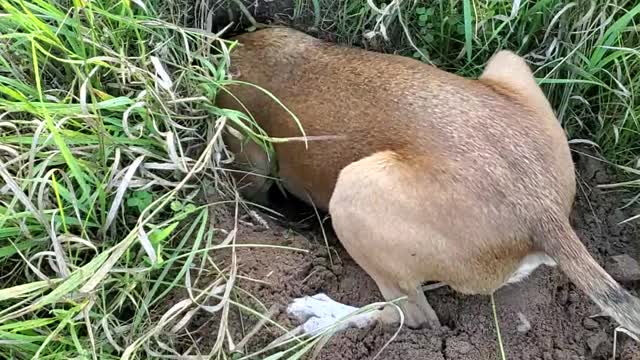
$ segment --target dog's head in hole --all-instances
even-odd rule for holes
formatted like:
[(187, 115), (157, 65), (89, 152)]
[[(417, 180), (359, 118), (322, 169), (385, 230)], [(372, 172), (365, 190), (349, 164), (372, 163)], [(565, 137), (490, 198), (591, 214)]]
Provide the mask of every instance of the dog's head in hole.
[[(238, 36), (239, 45), (231, 53), (231, 70), (244, 84), (233, 85), (219, 95), (218, 106), (248, 113), (270, 137), (292, 139), (274, 143), (276, 157), (269, 157), (259, 145), (243, 137), (237, 125), (225, 134), (226, 143), (236, 156), (236, 165), (253, 173), (237, 179), (246, 197), (260, 198), (269, 185), (263, 177), (276, 169), (284, 187), (297, 197), (329, 212), (337, 236), (352, 258), (375, 280), (385, 300), (407, 296), (401, 305), (408, 327), (439, 326), (439, 319), (419, 287), (425, 281), (440, 281), (465, 294), (490, 294), (507, 283), (520, 281), (540, 264), (558, 265), (567, 276), (611, 317), (630, 330), (640, 334), (640, 301), (623, 288), (600, 267), (577, 237), (568, 220), (575, 194), (575, 174), (567, 139), (551, 107), (524, 60), (510, 51), (499, 51), (490, 59), (479, 79), (466, 79), (412, 59), (327, 43), (293, 29), (276, 27)], [(382, 320), (391, 324), (399, 319), (392, 311)]]

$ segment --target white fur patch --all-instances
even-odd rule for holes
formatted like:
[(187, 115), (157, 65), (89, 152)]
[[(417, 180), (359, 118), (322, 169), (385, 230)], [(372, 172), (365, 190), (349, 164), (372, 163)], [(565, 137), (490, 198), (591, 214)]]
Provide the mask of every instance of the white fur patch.
[[(344, 318), (358, 310), (358, 308), (340, 303), (333, 300), (323, 293), (320, 293), (313, 296), (307, 296), (295, 299), (287, 308), (287, 313), (301, 323), (302, 332), (309, 335), (314, 335), (324, 330), (328, 327), (335, 324), (339, 320)], [(377, 320), (378, 311), (359, 314), (352, 316), (339, 325), (336, 330), (342, 330), (350, 327), (363, 328), (368, 326)]]
[(541, 252), (536, 252), (528, 255), (523, 258), (519, 266), (516, 270), (507, 281), (505, 284), (511, 284), (519, 282), (523, 280), (532, 273), (535, 269), (541, 265), (555, 266), (556, 262), (552, 258), (545, 254)]

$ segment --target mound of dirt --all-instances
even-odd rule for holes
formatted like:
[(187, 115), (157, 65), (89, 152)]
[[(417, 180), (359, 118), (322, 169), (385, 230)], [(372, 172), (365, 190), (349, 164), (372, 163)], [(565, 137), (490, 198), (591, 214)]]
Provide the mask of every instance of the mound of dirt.
[[(241, 243), (284, 246), (307, 250), (302, 252), (266, 247), (238, 248), (236, 252), (241, 279), (237, 285), (263, 302), (265, 309), (275, 305), (280, 310), (274, 319), (285, 326), (296, 326), (286, 317), (285, 308), (294, 298), (323, 292), (336, 300), (350, 305), (359, 306), (382, 300), (375, 283), (348, 255), (336, 239), (329, 224), (325, 224), (330, 249), (328, 253), (318, 226), (309, 230), (301, 231), (302, 235), (290, 230), (287, 224), (269, 220), (269, 229), (259, 225), (240, 227), (237, 240)], [(541, 267), (522, 283), (505, 287), (497, 292), (495, 299), (507, 358), (518, 359), (572, 360), (577, 359), (609, 359), (613, 348), (613, 324), (608, 318), (590, 317), (599, 313), (599, 309), (556, 268)], [(382, 360), (403, 359), (499, 359), (498, 345), (490, 298), (483, 296), (465, 296), (445, 287), (427, 293), (428, 300), (439, 315), (444, 326), (439, 330), (402, 330), (377, 358)], [(623, 220), (636, 213), (638, 209), (627, 208), (621, 211), (625, 193), (606, 191), (596, 185), (612, 182), (612, 174), (601, 162), (588, 155), (576, 155), (578, 170), (578, 192), (572, 220), (579, 236), (600, 263), (615, 255), (626, 254), (637, 260), (640, 255), (639, 229), (634, 223), (618, 224)], [(373, 359), (393, 334), (378, 324), (365, 329), (350, 329), (336, 334), (320, 352), (317, 359), (329, 360), (348, 359)], [(283, 333), (274, 326), (265, 326), (247, 345), (247, 350), (261, 349)], [(618, 337), (618, 359), (640, 359), (640, 346), (624, 334)], [(256, 320), (234, 311), (231, 315), (232, 337), (240, 340)], [(202, 336), (204, 348), (213, 329), (204, 324), (205, 319), (195, 319), (191, 326)], [(297, 213), (299, 217), (312, 216), (306, 223), (313, 223), (315, 216), (312, 210), (304, 209)], [(640, 288), (638, 283), (626, 283), (626, 287), (637, 293)]]

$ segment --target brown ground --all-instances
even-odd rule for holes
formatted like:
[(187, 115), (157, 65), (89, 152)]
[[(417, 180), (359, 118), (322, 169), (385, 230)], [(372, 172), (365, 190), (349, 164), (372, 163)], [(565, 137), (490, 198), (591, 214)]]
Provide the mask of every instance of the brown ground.
[[(240, 280), (239, 286), (254, 295), (268, 307), (276, 304), (282, 311), (275, 317), (282, 325), (293, 326), (283, 311), (293, 298), (325, 292), (335, 300), (357, 306), (382, 300), (375, 284), (350, 258), (332, 234), (329, 221), (325, 224), (335, 265), (331, 266), (319, 227), (300, 231), (304, 236), (294, 233), (284, 221), (269, 220), (269, 229), (259, 226), (240, 226), (238, 241), (243, 243), (280, 245), (311, 250), (307, 253), (265, 248), (242, 248), (237, 251), (240, 275), (262, 282)], [(611, 359), (613, 326), (607, 318), (588, 318), (599, 312), (598, 308), (585, 296), (557, 269), (544, 267), (537, 270), (522, 283), (499, 290), (496, 299), (503, 341), (508, 359)], [(404, 330), (377, 358), (382, 360), (403, 359), (498, 359), (499, 353), (489, 297), (460, 295), (446, 287), (426, 294), (445, 327), (440, 330)], [(617, 224), (635, 212), (628, 208), (620, 211), (626, 197), (623, 193), (602, 190), (596, 185), (612, 182), (611, 173), (598, 161), (584, 155), (577, 156), (579, 186), (573, 219), (577, 233), (600, 263), (604, 263), (611, 255), (628, 254), (637, 260), (640, 254), (639, 229), (635, 224)], [(350, 359), (371, 359), (393, 334), (377, 325), (367, 329), (350, 329), (336, 335), (321, 351), (318, 358), (325, 360)], [(217, 332), (217, 322), (205, 316), (194, 320), (190, 328), (199, 330), (193, 335), (202, 336), (202, 347), (206, 348), (212, 332)], [(232, 337), (236, 342), (244, 336), (240, 323), (247, 332), (256, 321), (235, 310), (231, 313)], [(264, 327), (249, 343), (248, 350), (253, 351), (262, 348), (282, 333), (274, 327)], [(640, 359), (640, 346), (622, 334), (618, 340), (619, 359)], [(313, 224), (313, 211), (307, 208), (298, 208), (294, 219), (312, 215), (304, 224)], [(518, 313), (523, 313), (532, 327), (527, 331), (517, 330), (522, 324)], [(281, 206), (280, 210), (292, 214), (297, 208)], [(638, 293), (640, 287), (637, 283), (624, 285)]]

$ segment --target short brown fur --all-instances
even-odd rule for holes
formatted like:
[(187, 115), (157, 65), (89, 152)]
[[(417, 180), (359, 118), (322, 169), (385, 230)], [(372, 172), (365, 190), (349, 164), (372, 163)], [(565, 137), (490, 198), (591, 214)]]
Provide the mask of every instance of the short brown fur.
[[(507, 282), (527, 255), (544, 253), (554, 259), (570, 278), (621, 324), (636, 332), (640, 331), (640, 303), (623, 289), (594, 261), (567, 222), (575, 194), (575, 175), (567, 140), (549, 104), (524, 61), (512, 52), (500, 51), (490, 60), (479, 80), (464, 79), (412, 59), (329, 44), (292, 29), (272, 28), (236, 37), (240, 44), (232, 54), (232, 70), (242, 80), (267, 89), (300, 119), (307, 136), (334, 135), (336, 139), (313, 141), (276, 144), (278, 175), (291, 193), (330, 212), (335, 232), (351, 256), (375, 280), (386, 300), (409, 296), (403, 307), (409, 327), (440, 324), (419, 287), (423, 281), (441, 281), (466, 294), (490, 294)], [(217, 101), (220, 106), (240, 110), (247, 108), (262, 128), (272, 137), (298, 137), (303, 135), (289, 114), (277, 103), (254, 87), (236, 85), (228, 89), (244, 106), (224, 92)], [(255, 143), (242, 145), (235, 137), (226, 135), (227, 144), (252, 170), (267, 176), (273, 165)], [(252, 177), (246, 195), (262, 194), (268, 186), (260, 177)]]

